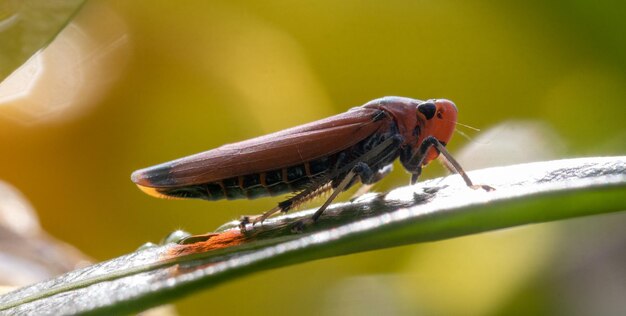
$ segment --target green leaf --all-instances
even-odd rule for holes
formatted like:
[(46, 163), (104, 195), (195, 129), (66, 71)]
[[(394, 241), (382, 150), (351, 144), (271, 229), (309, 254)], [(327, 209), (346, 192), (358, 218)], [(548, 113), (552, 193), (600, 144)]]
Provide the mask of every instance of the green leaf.
[(70, 20), (83, 4), (85, 0), (65, 0), (59, 1), (37, 0), (25, 0), (21, 1), (9, 0), (0, 2), (0, 82), (10, 74), (38, 51), (50, 43)]
[(398, 188), (386, 194), (368, 194), (355, 201), (331, 206), (315, 225), (306, 227), (302, 233), (292, 232), (293, 221), (310, 216), (314, 209), (271, 219), (244, 234), (240, 233), (234, 222), (224, 226), (216, 233), (184, 239), (180, 244), (171, 243), (163, 246), (152, 247), (63, 275), (57, 278), (20, 289), (0, 297), (0, 311), (10, 314), (29, 313), (45, 310), (53, 314), (83, 313), (104, 314), (137, 312), (250, 273), (311, 260), (426, 241), (432, 241), (522, 225), (626, 210), (626, 157), (606, 157), (563, 160), (518, 165), (480, 170), (468, 173), (474, 181), (494, 186), (497, 191), (489, 192), (467, 188), (459, 176), (454, 175), (443, 178), (426, 181), (414, 186)]

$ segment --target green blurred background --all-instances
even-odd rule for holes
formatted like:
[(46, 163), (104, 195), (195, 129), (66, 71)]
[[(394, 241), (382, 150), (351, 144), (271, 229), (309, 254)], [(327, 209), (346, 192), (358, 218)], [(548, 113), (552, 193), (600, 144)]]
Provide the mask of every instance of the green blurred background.
[[(626, 151), (626, 9), (620, 1), (528, 1), (524, 2), (474, 1), (238, 1), (88, 1), (57, 41), (66, 36), (79, 43), (67, 60), (55, 67), (65, 74), (51, 75), (43, 85), (65, 99), (56, 103), (48, 97), (0, 102), (0, 178), (18, 188), (36, 208), (45, 230), (100, 261), (130, 252), (146, 241), (157, 241), (175, 228), (201, 234), (243, 214), (254, 214), (270, 208), (280, 199), (216, 202), (159, 200), (143, 194), (128, 179), (133, 170), (335, 114), (385, 95), (401, 95), (420, 99), (449, 98), (459, 106), (459, 121), (484, 130), (506, 120), (535, 120), (551, 127), (558, 138), (553, 155), (564, 157), (618, 154)], [(621, 231), (626, 218), (617, 215), (521, 228), (424, 245), (415, 245), (318, 261), (256, 274), (175, 302), (179, 313), (304, 315), (387, 314), (466, 315), (557, 314), (580, 315), (603, 308), (604, 312), (625, 311), (621, 297), (626, 294), (623, 251), (626, 238)], [(408, 175), (399, 169), (375, 188), (382, 191), (408, 183)], [(454, 153), (471, 142), (456, 135), (449, 147)], [(443, 175), (441, 167), (433, 166), (424, 176)], [(472, 138), (481, 134), (465, 129)]]

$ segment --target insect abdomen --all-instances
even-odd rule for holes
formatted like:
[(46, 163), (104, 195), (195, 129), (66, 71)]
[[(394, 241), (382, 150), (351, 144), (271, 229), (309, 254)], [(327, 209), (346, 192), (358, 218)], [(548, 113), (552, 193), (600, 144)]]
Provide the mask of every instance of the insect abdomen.
[(334, 164), (336, 155), (324, 157), (312, 161), (289, 167), (265, 172), (229, 178), (218, 181), (208, 183), (172, 188), (156, 188), (157, 192), (163, 195), (174, 198), (190, 198), (210, 200), (232, 199), (253, 199), (261, 197), (280, 195), (286, 193), (299, 191), (305, 188), (312, 183), (313, 179), (320, 176), (324, 173), (329, 171)]

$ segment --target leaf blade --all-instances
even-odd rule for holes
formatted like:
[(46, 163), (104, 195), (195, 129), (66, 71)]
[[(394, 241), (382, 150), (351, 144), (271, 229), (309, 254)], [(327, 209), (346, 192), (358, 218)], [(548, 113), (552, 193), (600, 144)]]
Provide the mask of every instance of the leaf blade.
[(490, 184), (498, 189), (494, 192), (473, 191), (465, 187), (461, 180), (454, 176), (422, 182), (418, 186), (399, 188), (385, 195), (369, 195), (354, 202), (335, 205), (321, 221), (304, 234), (291, 234), (289, 225), (296, 219), (310, 214), (314, 209), (271, 220), (252, 234), (237, 236), (236, 230), (230, 229), (210, 236), (207, 240), (227, 233), (246, 241), (238, 245), (222, 247), (207, 252), (199, 251), (201, 243), (186, 245), (171, 244), (138, 252), (83, 269), (0, 297), (0, 310), (11, 313), (30, 312), (43, 308), (60, 313), (93, 313), (100, 314), (136, 312), (193, 292), (257, 271), (323, 258), (414, 243), (439, 240), (516, 226), (626, 210), (626, 157), (606, 157), (563, 160), (486, 169), (469, 173), (472, 178)]

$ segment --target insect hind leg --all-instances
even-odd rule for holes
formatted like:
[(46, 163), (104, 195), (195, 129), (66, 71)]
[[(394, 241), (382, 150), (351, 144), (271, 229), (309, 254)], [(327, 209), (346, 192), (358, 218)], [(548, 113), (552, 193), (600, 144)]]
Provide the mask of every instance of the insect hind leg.
[(246, 225), (248, 224), (252, 224), (253, 226), (257, 223), (261, 222), (261, 223), (266, 219), (276, 213), (282, 211), (280, 205), (278, 206), (273, 208), (259, 215), (247, 216), (242, 216), (240, 219), (239, 227), (241, 231), (245, 231), (246, 229)]
[(279, 212), (282, 213), (286, 213), (292, 209), (318, 196), (331, 189), (331, 183), (329, 182), (325, 183), (323, 182), (303, 191), (288, 199), (277, 204), (277, 206), (259, 215), (251, 216), (245, 216), (241, 217), (239, 226), (242, 231), (245, 231), (246, 225), (249, 224), (255, 225), (257, 223), (261, 223), (273, 215)]
[(239, 226), (242, 231), (244, 231), (247, 224), (252, 224), (253, 226), (258, 223), (261, 223), (273, 215), (279, 212), (283, 213), (287, 213), (294, 205), (294, 200), (298, 197), (297, 196), (281, 202), (275, 207), (259, 215), (247, 216), (243, 216), (240, 218), (240, 222)]
[(322, 214), (336, 197), (342, 192), (346, 190), (357, 178), (358, 175), (362, 180), (368, 183), (374, 183), (380, 172), (374, 172), (366, 163), (361, 161), (356, 163), (348, 173), (343, 178), (335, 188), (330, 196), (320, 208), (309, 218), (300, 220), (294, 224), (292, 230), (297, 232), (302, 230), (308, 224), (316, 222)]

